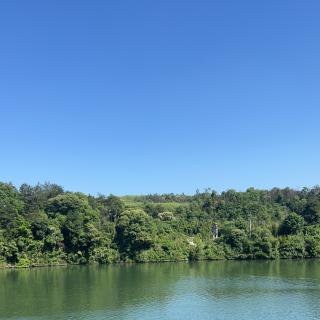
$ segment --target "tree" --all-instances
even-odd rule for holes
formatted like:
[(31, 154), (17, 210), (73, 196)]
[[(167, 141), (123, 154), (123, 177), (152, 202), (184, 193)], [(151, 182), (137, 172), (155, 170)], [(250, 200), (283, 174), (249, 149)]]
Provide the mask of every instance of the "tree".
[(76, 213), (78, 214), (88, 212), (90, 209), (90, 207), (87, 199), (83, 196), (70, 193), (65, 194), (59, 195), (47, 201), (47, 204), (45, 209), (48, 214), (49, 215), (53, 216), (53, 217), (59, 214), (63, 215), (67, 215), (72, 213)]
[(278, 255), (278, 243), (277, 239), (273, 237), (271, 232), (266, 228), (257, 228), (253, 233), (251, 238), (253, 243), (253, 250), (252, 250), (254, 258), (261, 259), (267, 259), (271, 258), (272, 259), (277, 257)]
[(306, 206), (303, 212), (303, 216), (307, 222), (312, 224), (316, 224), (320, 222), (320, 200), (317, 198), (312, 198), (312, 199), (308, 201)]
[(24, 205), (20, 198), (19, 194), (17, 190), (13, 185), (5, 183), (0, 183), (0, 227), (3, 227), (7, 229), (13, 224), (18, 215), (22, 210)]
[(175, 215), (171, 212), (169, 211), (165, 211), (163, 212), (162, 212), (158, 214), (158, 218), (163, 221), (171, 221), (175, 219), (174, 216)]
[(119, 197), (112, 195), (111, 195), (107, 197), (104, 203), (107, 209), (107, 213), (110, 220), (112, 221), (116, 221), (119, 217), (121, 213), (122, 212), (123, 212), (125, 207), (123, 202)]
[(286, 236), (283, 236), (279, 238), (279, 253), (281, 258), (301, 258), (305, 257), (306, 252), (305, 249), (305, 242), (303, 238), (297, 235), (290, 235)]
[(284, 220), (281, 225), (280, 227), (279, 234), (281, 235), (298, 234), (302, 232), (304, 225), (304, 220), (302, 217), (295, 213), (290, 213)]
[(87, 263), (89, 256), (89, 252), (100, 240), (100, 233), (96, 225), (99, 221), (97, 212), (90, 207), (87, 197), (81, 194), (76, 194), (66, 193), (48, 200), (46, 208), (49, 217), (60, 219), (61, 225), (61, 231), (63, 235), (63, 239), (65, 250), (69, 255), (69, 261), (73, 263)]
[(244, 231), (235, 227), (230, 226), (226, 226), (228, 227), (222, 230), (223, 234), (223, 240), (234, 249), (240, 253), (243, 249), (248, 239)]
[(46, 182), (44, 185), (38, 184), (33, 187), (25, 183), (21, 185), (19, 191), (20, 191), (20, 195), (25, 205), (24, 208), (24, 212), (28, 214), (29, 213), (33, 213), (38, 211), (43, 210), (48, 200), (57, 196), (63, 193), (63, 188), (60, 186)]
[(158, 217), (159, 213), (163, 212), (165, 211), (165, 207), (161, 204), (160, 204), (149, 203), (144, 206), (144, 211), (149, 215), (152, 217)]
[(116, 226), (116, 240), (119, 247), (121, 251), (127, 253), (129, 257), (134, 257), (136, 253), (142, 250), (146, 250), (150, 248), (154, 242), (154, 238), (155, 228), (151, 218), (144, 211), (140, 209), (133, 209), (122, 212)]
[[(76, 264), (89, 263), (109, 263), (128, 260), (137, 262), (212, 259), (230, 259), (277, 258), (320, 257), (320, 188), (298, 190), (288, 189), (258, 190), (251, 188), (244, 192), (232, 190), (218, 194), (208, 189), (193, 196), (166, 194), (126, 197), (124, 202), (122, 198), (114, 196), (89, 196), (81, 193), (65, 192), (59, 186), (47, 183), (34, 186), (23, 184), (18, 191), (12, 184), (0, 183), (0, 264), (13, 264), (17, 266), (43, 265), (65, 262)], [(211, 229), (212, 223), (218, 223), (220, 234), (218, 239), (213, 239)], [(248, 228), (250, 219), (255, 228)]]
[(305, 232), (306, 251), (308, 257), (316, 258), (320, 258), (320, 230), (319, 226), (307, 226)]

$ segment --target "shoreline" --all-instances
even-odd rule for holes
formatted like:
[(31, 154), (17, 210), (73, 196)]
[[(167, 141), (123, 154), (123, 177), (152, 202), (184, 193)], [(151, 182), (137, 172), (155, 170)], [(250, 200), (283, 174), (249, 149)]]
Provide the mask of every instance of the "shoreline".
[(85, 267), (94, 266), (105, 266), (128, 265), (132, 265), (151, 264), (174, 263), (179, 263), (183, 262), (187, 263), (202, 262), (228, 261), (262, 261), (266, 262), (268, 261), (291, 260), (320, 260), (320, 257), (305, 257), (301, 258), (278, 258), (270, 259), (272, 258), (266, 259), (236, 259), (238, 258), (230, 259), (211, 259), (189, 260), (171, 260), (155, 261), (133, 262), (127, 262), (123, 261), (115, 263), (101, 264), (98, 263), (78, 264), (61, 263), (57, 264), (42, 264), (26, 266), (20, 266), (5, 264), (0, 264), (0, 270), (16, 269), (30, 269), (54, 267), (63, 267), (67, 268), (77, 266), (87, 266)]

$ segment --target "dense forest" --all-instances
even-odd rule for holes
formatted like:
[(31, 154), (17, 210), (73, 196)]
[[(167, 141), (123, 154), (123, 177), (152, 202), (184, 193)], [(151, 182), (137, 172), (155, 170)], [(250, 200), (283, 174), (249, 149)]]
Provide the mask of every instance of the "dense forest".
[[(320, 187), (299, 190), (275, 188), (271, 190), (258, 190), (250, 188), (244, 192), (230, 190), (220, 193), (208, 189), (203, 192), (198, 191), (192, 196), (181, 194), (157, 194), (141, 196), (126, 196), (102, 195), (94, 196), (76, 192), (67, 192), (59, 185), (47, 183), (34, 186), (24, 184), (18, 189), (10, 183), (0, 183), (0, 266), (12, 266), (23, 267), (45, 265), (131, 262), (242, 259), (308, 258), (320, 256)], [(219, 238), (214, 239), (212, 232), (213, 223), (219, 226)]]

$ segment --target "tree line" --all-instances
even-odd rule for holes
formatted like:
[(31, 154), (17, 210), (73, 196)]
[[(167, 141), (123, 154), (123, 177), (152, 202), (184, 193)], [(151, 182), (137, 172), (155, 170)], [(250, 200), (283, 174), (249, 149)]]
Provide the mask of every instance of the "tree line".
[[(9, 183), (0, 183), (0, 265), (24, 267), (42, 265), (76, 264), (132, 262), (147, 262), (201, 260), (236, 259), (316, 258), (320, 256), (320, 187), (307, 188), (296, 190), (290, 188), (265, 190), (250, 188), (243, 192), (231, 190), (220, 193), (208, 189), (203, 192), (197, 191), (194, 195), (156, 194), (151, 195), (118, 197), (113, 195), (88, 195), (78, 192), (67, 192), (59, 185), (48, 183), (31, 186), (23, 183), (19, 189)], [(219, 237), (214, 239), (211, 228), (214, 223), (219, 226)]]

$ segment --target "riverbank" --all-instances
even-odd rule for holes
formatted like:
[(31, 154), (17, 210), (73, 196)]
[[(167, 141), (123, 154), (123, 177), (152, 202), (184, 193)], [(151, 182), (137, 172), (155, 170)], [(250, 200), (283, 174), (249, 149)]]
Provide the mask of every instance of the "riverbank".
[(293, 258), (281, 258), (280, 257), (273, 259), (241, 259), (237, 258), (231, 259), (212, 259), (190, 260), (173, 260), (151, 261), (138, 262), (132, 261), (122, 261), (114, 263), (104, 264), (95, 263), (87, 264), (68, 264), (67, 262), (63, 263), (49, 264), (40, 264), (22, 265), (0, 264), (0, 269), (31, 269), (35, 268), (58, 267), (63, 267), (84, 266), (103, 266), (110, 265), (114, 266), (119, 265), (132, 265), (151, 264), (174, 263), (179, 263), (183, 262), (187, 263), (204, 262), (212, 262), (217, 261), (215, 262), (238, 261), (261, 261), (267, 262), (270, 261), (301, 261), (316, 260), (320, 261), (320, 257), (314, 258), (315, 257)]

